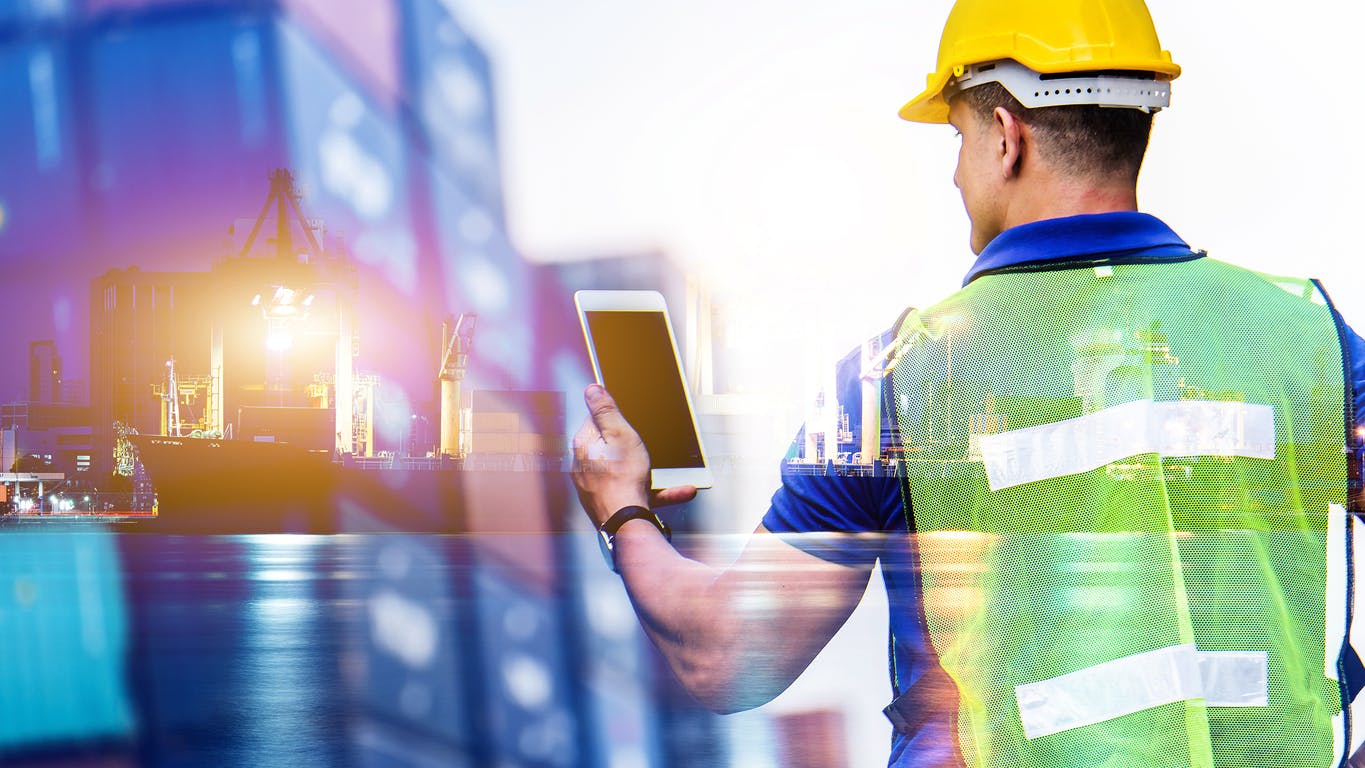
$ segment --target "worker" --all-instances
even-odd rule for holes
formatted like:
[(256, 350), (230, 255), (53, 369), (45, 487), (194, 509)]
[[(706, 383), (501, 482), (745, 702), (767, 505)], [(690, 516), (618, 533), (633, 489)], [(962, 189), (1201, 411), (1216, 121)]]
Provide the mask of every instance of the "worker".
[[(1365, 414), (1365, 343), (1345, 325), (1317, 282), (1270, 277), (1231, 266), (1192, 248), (1159, 219), (1137, 210), (1136, 183), (1155, 112), (1167, 107), (1179, 68), (1162, 48), (1143, 0), (956, 0), (926, 89), (900, 110), (905, 120), (953, 125), (962, 141), (954, 178), (971, 223), (972, 264), (960, 291), (924, 311), (907, 311), (880, 339), (881, 423), (854, 426), (882, 430), (885, 477), (785, 471), (765, 517), (734, 565), (719, 571), (678, 554), (656, 509), (693, 498), (691, 487), (649, 493), (649, 455), (604, 388), (592, 384), (584, 395), (591, 414), (575, 438), (575, 480), (583, 508), (611, 545), (608, 553), (646, 630), (687, 690), (719, 713), (756, 707), (787, 688), (848, 618), (880, 560), (889, 596), (892, 766), (1340, 766), (1365, 743), (1364, 668), (1352, 645), (1355, 538), (1365, 534), (1354, 516), (1359, 457), (1357, 414)], [(857, 351), (839, 364), (839, 401), (853, 403), (868, 373)]]

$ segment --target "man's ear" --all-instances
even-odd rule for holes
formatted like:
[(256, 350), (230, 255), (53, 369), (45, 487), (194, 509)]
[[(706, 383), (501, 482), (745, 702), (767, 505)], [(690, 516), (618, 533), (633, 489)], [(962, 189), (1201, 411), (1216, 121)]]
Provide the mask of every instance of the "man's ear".
[(1007, 180), (1017, 177), (1022, 166), (1026, 128), (1021, 120), (1014, 114), (1003, 107), (998, 107), (994, 110), (993, 117), (999, 141), (997, 152), (997, 159), (1002, 177)]

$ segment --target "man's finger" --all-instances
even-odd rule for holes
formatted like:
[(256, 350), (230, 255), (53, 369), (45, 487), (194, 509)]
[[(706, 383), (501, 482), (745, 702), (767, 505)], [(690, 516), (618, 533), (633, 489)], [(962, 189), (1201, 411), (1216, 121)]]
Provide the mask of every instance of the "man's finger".
[(678, 486), (651, 492), (651, 507), (668, 506), (684, 503), (692, 500), (697, 494), (697, 488), (693, 486)]
[(584, 398), (592, 419), (600, 431), (606, 422), (614, 418), (622, 418), (614, 400), (604, 387), (595, 383), (588, 386), (585, 390)]

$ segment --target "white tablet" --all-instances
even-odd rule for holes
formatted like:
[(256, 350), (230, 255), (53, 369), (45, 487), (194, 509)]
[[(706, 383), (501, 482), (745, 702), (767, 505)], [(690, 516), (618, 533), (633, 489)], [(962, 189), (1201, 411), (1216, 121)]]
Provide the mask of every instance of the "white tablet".
[(657, 291), (578, 291), (575, 300), (597, 380), (612, 394), (624, 416), (640, 435), (652, 459), (651, 487), (656, 489), (686, 485), (710, 487), (712, 482), (664, 299)]

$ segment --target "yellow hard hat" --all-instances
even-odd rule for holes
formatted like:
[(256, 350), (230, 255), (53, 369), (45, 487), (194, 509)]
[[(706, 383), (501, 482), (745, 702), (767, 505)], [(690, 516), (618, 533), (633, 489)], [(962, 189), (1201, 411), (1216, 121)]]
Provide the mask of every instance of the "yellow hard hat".
[[(1181, 69), (1161, 47), (1151, 16), (1143, 0), (956, 0), (945, 25), (938, 54), (937, 69), (927, 77), (927, 88), (899, 110), (902, 118), (915, 122), (946, 123), (949, 109), (943, 92), (953, 78), (962, 76), (975, 64), (1011, 60), (1043, 76), (1069, 73), (1127, 71), (1146, 74), (1163, 83), (1179, 76)], [(1111, 106), (1131, 106), (1147, 109), (1147, 104), (1116, 103)], [(1099, 103), (1091, 101), (1064, 103)]]

